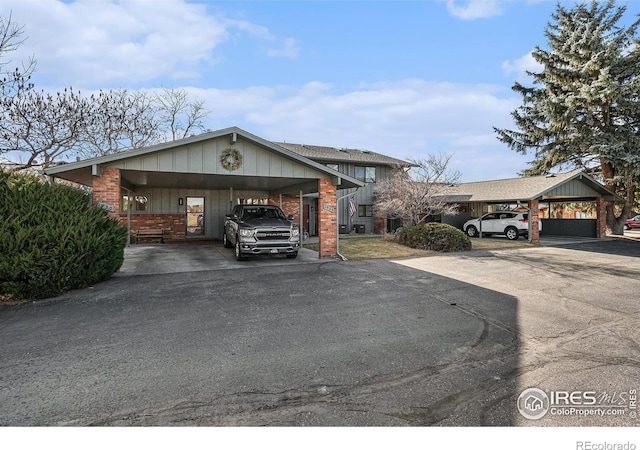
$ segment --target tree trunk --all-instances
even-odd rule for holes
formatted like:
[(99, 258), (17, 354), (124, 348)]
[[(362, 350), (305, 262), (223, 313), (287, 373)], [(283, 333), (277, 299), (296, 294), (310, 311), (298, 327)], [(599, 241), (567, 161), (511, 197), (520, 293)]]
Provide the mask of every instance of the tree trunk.
[(626, 215), (628, 213), (628, 209), (625, 215), (624, 211), (626, 208), (623, 208), (623, 214), (618, 217), (615, 216), (614, 207), (614, 202), (608, 202), (606, 206), (607, 221), (607, 225), (610, 230), (612, 235), (624, 235), (624, 226)]
[[(613, 235), (624, 235), (624, 225), (633, 206), (635, 190), (631, 181), (629, 181), (624, 186), (626, 194), (625, 197), (625, 201), (620, 215), (616, 217), (614, 208), (615, 202), (608, 202), (606, 206), (607, 220), (607, 225)], [(615, 193), (617, 192), (617, 183), (612, 181), (615, 174), (615, 170), (611, 164), (605, 161), (601, 161), (602, 174), (603, 174), (605, 185), (608, 189)]]

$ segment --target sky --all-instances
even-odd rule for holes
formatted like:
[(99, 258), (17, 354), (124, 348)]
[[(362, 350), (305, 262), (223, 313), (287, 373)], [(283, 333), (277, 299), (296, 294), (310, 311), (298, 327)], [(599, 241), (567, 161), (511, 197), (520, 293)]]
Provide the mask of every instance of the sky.
[[(516, 177), (534, 157), (516, 153), (498, 141), (492, 128), (514, 128), (510, 113), (521, 104), (521, 98), (510, 89), (516, 80), (527, 83), (526, 70), (538, 70), (530, 54), (536, 46), (546, 47), (544, 30), (557, 6), (554, 1), (542, 0), (305, 1), (103, 0), (1, 0), (0, 15), (24, 26), (25, 40), (16, 52), (6, 55), (16, 67), (32, 55), (37, 61), (37, 71), (32, 78), (37, 88), (54, 91), (69, 86), (84, 93), (113, 88), (141, 89), (184, 88), (193, 99), (203, 99), (209, 114), (204, 126), (212, 130), (235, 126), (272, 141), (368, 150), (403, 159), (420, 159), (432, 154), (451, 155), (450, 169), (460, 171), (462, 182)], [(640, 2), (628, 1), (625, 22), (630, 23), (640, 11)], [(566, 8), (576, 2), (562, 1)]]

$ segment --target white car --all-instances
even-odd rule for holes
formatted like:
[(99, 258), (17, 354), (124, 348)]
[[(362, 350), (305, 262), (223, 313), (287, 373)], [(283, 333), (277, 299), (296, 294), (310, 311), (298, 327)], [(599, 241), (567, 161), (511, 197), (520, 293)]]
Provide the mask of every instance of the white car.
[[(507, 211), (498, 211), (486, 214), (479, 219), (473, 219), (464, 223), (463, 230), (469, 237), (478, 237), (481, 230), (483, 236), (488, 236), (494, 234), (499, 234), (504, 235), (510, 240), (516, 240), (521, 236), (528, 236), (529, 225), (527, 212)], [(538, 230), (542, 231), (542, 221), (538, 219)]]

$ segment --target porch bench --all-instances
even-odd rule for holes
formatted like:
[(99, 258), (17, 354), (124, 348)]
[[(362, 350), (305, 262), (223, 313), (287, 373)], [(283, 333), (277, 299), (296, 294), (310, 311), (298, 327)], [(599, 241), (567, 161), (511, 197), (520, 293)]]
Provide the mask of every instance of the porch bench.
[(136, 244), (137, 244), (141, 238), (144, 239), (160, 239), (162, 244), (164, 241), (164, 237), (167, 231), (163, 229), (140, 229), (135, 232)]

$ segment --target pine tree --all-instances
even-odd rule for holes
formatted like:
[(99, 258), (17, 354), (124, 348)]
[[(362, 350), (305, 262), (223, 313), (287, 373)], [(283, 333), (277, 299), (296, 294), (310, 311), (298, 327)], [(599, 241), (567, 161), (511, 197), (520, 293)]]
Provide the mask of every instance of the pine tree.
[(569, 9), (559, 4), (545, 31), (548, 49), (536, 47), (531, 56), (543, 67), (542, 72), (528, 72), (533, 79), (532, 87), (515, 82), (513, 90), (523, 96), (523, 104), (511, 113), (518, 130), (496, 129), (498, 139), (520, 153), (535, 152), (535, 158), (525, 175), (544, 174), (555, 168), (583, 168), (595, 175), (600, 176), (608, 187), (626, 199), (617, 217), (614, 202), (607, 204), (607, 224), (614, 234), (622, 234), (624, 221), (628, 217), (637, 194), (640, 177), (640, 44), (636, 36), (640, 18), (626, 28), (619, 24), (627, 7), (616, 5), (613, 0), (604, 3), (579, 4)]

